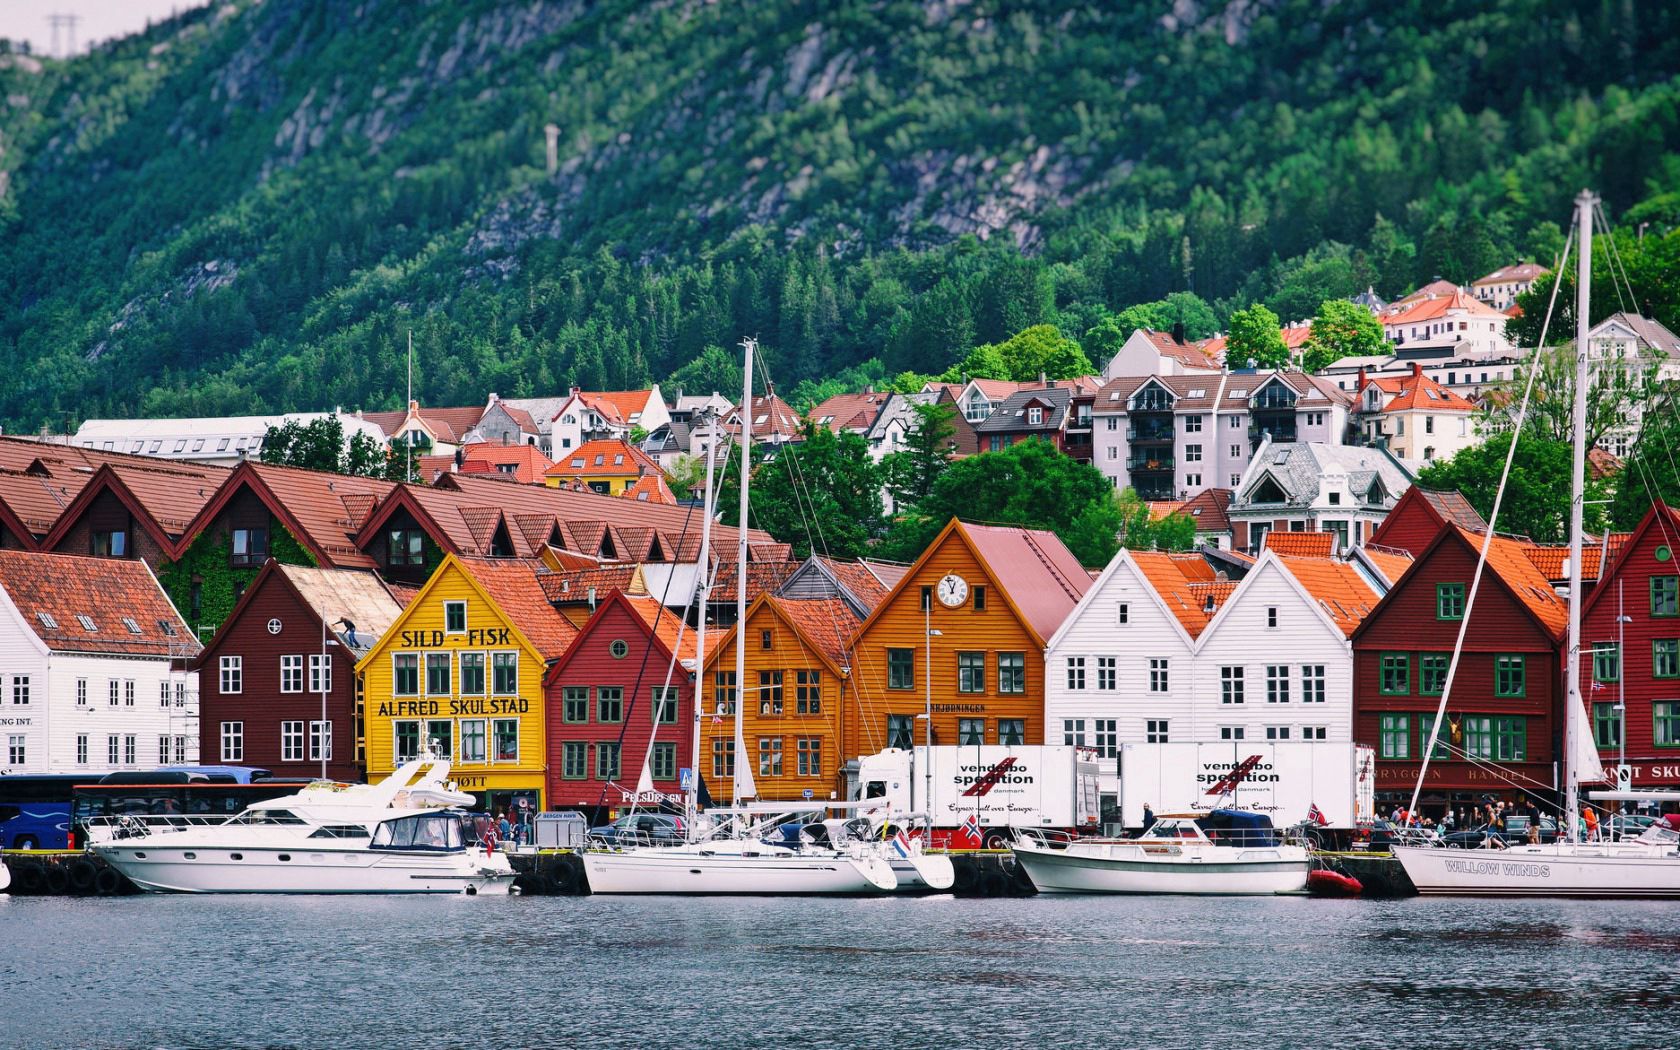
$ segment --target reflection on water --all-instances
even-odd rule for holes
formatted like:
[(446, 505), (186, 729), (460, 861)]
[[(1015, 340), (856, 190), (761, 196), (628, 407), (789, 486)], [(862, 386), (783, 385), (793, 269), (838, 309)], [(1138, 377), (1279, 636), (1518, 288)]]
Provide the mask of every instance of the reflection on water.
[(137, 898), (0, 900), (0, 1046), (702, 1046), (982, 1046), (1044, 1050), (1064, 1046), (1203, 1046), (1237, 1039), (1249, 1046), (1562, 1045), (1673, 1046), (1680, 995), (1680, 911), (1665, 903), (1429, 900), (1375, 901), (1036, 898), (1024, 900), (883, 899), (858, 901), (493, 898)]

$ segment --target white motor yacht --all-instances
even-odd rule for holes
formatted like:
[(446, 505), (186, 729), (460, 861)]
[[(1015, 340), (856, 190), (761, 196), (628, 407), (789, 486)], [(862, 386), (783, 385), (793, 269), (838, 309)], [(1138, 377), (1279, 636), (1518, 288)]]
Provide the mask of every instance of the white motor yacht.
[[(1283, 844), (1267, 817), (1221, 809), (1208, 814), (1163, 815), (1138, 839), (1061, 839), (1035, 831), (1027, 832), (1010, 848), (1040, 893), (1179, 894), (1208, 895), (1265, 895), (1304, 892), (1311, 864), (1305, 847)], [(1202, 825), (1214, 827), (1214, 838)]]
[(145, 892), (226, 893), (509, 893), (515, 873), (505, 856), (482, 848), (462, 807), (475, 801), (448, 783), (449, 760), (427, 756), (407, 763), (376, 785), (352, 785), (319, 780), (289, 796), (258, 802), (219, 825), (157, 828), (136, 824), (130, 834), (119, 828), (114, 837), (89, 847)]

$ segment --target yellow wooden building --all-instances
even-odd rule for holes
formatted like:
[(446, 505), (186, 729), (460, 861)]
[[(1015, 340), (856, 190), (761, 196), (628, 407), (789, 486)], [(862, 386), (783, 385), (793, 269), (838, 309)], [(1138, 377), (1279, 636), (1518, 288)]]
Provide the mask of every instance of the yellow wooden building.
[(430, 745), (454, 759), (452, 775), (461, 788), (480, 796), (492, 812), (502, 812), (524, 800), (532, 813), (543, 809), (546, 760), (544, 672), (576, 635), (576, 629), (548, 604), (536, 575), (538, 563), (509, 559), (484, 559), (449, 555), (356, 669), (364, 682), (363, 716), (368, 778), (376, 781)]

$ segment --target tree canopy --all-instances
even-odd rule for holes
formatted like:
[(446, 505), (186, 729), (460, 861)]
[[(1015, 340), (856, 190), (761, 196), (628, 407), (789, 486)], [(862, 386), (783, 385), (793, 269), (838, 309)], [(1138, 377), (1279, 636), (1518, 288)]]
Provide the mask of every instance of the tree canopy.
[(1261, 369), (1279, 369), (1287, 367), (1291, 362), (1290, 353), (1281, 336), (1278, 316), (1263, 305), (1257, 304), (1231, 314), (1225, 359), (1235, 368), (1245, 361), (1253, 367)]
[(1054, 325), (1035, 325), (1019, 332), (1001, 344), (990, 344), (976, 347), (958, 364), (949, 369), (941, 378), (948, 382), (958, 382), (968, 378), (981, 378), (1025, 382), (1036, 381), (1042, 376), (1051, 379), (1063, 379), (1092, 374), (1097, 370), (1078, 342), (1065, 336)]
[[(839, 434), (807, 421), (799, 443), (778, 446), (754, 445), (749, 514), (750, 524), (793, 546), (796, 556), (804, 557), (814, 552), (841, 559), (859, 558), (869, 552), (869, 542), (880, 535), (884, 526), (881, 496), (881, 470), (870, 458), (866, 441), (854, 433)], [(738, 523), (740, 459), (738, 446), (725, 467), (718, 502), (723, 522), (732, 525)]]
[(1309, 341), (1303, 348), (1303, 370), (1316, 372), (1344, 357), (1383, 354), (1388, 348), (1381, 325), (1367, 308), (1344, 299), (1327, 299), (1321, 302), (1313, 319)]
[[(1498, 532), (1524, 535), (1539, 543), (1557, 543), (1567, 539), (1571, 474), (1571, 449), (1568, 443), (1526, 434), (1518, 444), (1499, 519), (1494, 525)], [(1508, 431), (1461, 450), (1450, 459), (1430, 464), (1419, 473), (1418, 482), (1432, 489), (1457, 489), (1486, 520), (1491, 514), (1512, 435)], [(1591, 531), (1602, 529), (1605, 519), (1602, 502), (1605, 496), (1605, 483), (1589, 479), (1587, 485), (1586, 528)]]

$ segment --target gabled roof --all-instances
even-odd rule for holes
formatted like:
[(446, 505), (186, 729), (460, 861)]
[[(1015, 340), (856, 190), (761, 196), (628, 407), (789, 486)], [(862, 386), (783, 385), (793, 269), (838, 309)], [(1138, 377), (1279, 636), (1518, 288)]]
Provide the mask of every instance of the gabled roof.
[[(483, 406), (468, 406), (444, 408), (427, 408), (416, 405), (413, 413), (439, 440), (451, 444), (459, 444), (468, 432), (476, 426), (485, 411)], [(380, 427), (388, 438), (399, 437), (410, 415), (410, 409), (388, 411), (364, 412), (361, 419)]]
[[(332, 636), (358, 659), (365, 655), (400, 616), (406, 603), (374, 573), (366, 571), (287, 565), (270, 558), (242, 594), (227, 622), (232, 624), (254, 600), (270, 586), (284, 587), (330, 629)], [(207, 667), (231, 633), (224, 629), (214, 635), (193, 664), (195, 668)], [(354, 626), (353, 633), (340, 622), (346, 621)]]
[(548, 477), (582, 478), (636, 474), (661, 473), (661, 468), (640, 448), (626, 441), (614, 439), (598, 439), (588, 441), (564, 454), (543, 472)]
[[(800, 416), (784, 401), (776, 395), (754, 396), (750, 408), (752, 437), (756, 440), (771, 437), (791, 438), (797, 436), (802, 430)], [(741, 428), (741, 407), (735, 404), (722, 419), (723, 432), (739, 435)]]
[(807, 419), (838, 434), (844, 431), (864, 432), (872, 425), (882, 406), (892, 394), (888, 391), (866, 391), (859, 393), (844, 393), (833, 396), (814, 406), (807, 414)]
[(1390, 304), (1390, 309), (1395, 310), (1416, 302), (1432, 298), (1439, 298), (1452, 295), (1461, 291), (1454, 282), (1440, 279), (1436, 279)]
[[(1500, 587), (1540, 630), (1555, 642), (1563, 638), (1567, 625), (1567, 602), (1556, 593), (1551, 583), (1529, 558), (1527, 552), (1532, 545), (1525, 541), (1495, 536), (1490, 539), (1484, 584), (1489, 581)], [(1455, 525), (1447, 525), (1417, 560), (1417, 564), (1428, 563), (1444, 543), (1459, 544), (1473, 560), (1479, 555), (1485, 535)], [(1378, 608), (1393, 600), (1401, 588), (1395, 585), (1384, 597)], [(1374, 619), (1369, 614), (1357, 634)], [(1473, 608), (1470, 613), (1473, 622), (1477, 614)]]
[(1218, 488), (1208, 488), (1200, 491), (1179, 505), (1178, 512), (1194, 519), (1198, 533), (1221, 533), (1231, 531), (1231, 524), (1227, 512), (1234, 495), (1232, 489)]
[(629, 423), (639, 423), (640, 416), (646, 412), (654, 398), (655, 392), (653, 388), (638, 390), (622, 391), (580, 392), (582, 396), (590, 406), (600, 411), (602, 406), (610, 406), (618, 418)]
[(1411, 372), (1398, 375), (1369, 377), (1360, 392), (1373, 387), (1380, 391), (1379, 399), (1380, 411), (1391, 412), (1420, 410), (1442, 412), (1475, 412), (1477, 407), (1464, 398), (1423, 373), (1420, 364), (1414, 363)]
[(505, 615), (510, 623), (524, 635), (547, 661), (557, 659), (577, 635), (576, 629), (548, 602), (538, 578), (542, 570), (541, 563), (533, 560), (457, 557), (457, 562), (466, 575), (470, 576)]
[(1547, 268), (1528, 261), (1500, 268), (1472, 281), (1473, 286), (1488, 284), (1533, 281), (1542, 275), (1552, 272)]
[(186, 530), (187, 543), (205, 530), (242, 490), (252, 493), (325, 568), (375, 569), (377, 562), (357, 547), (356, 534), (372, 515), (377, 505), (396, 488), (395, 482), (247, 461), (234, 468), (211, 501), (205, 504)]
[(144, 561), (34, 552), (0, 550), (0, 588), (19, 612), (25, 624), (50, 650), (191, 659), (201, 648)]
[[(1612, 543), (1608, 574), (1599, 582), (1607, 583), (1618, 575), (1627, 560), (1623, 553), (1631, 554), (1641, 549), (1654, 529), (1657, 541), (1671, 547), (1671, 551), (1680, 547), (1680, 510), (1658, 499), (1630, 533), (1622, 535), (1620, 543)], [(1590, 613), (1603, 596), (1615, 590), (1606, 586), (1596, 586), (1591, 591), (1583, 608), (1583, 617)], [(1592, 564), (1590, 560), (1583, 556), (1583, 570)], [(1583, 579), (1587, 578), (1584, 570)]]
[(634, 596), (625, 591), (615, 591), (612, 596), (646, 625), (652, 635), (658, 638), (668, 654), (675, 654), (680, 661), (691, 664), (697, 657), (697, 632), (685, 625), (680, 614), (666, 607), (651, 596)]
[[(760, 608), (766, 608), (792, 630), (802, 650), (816, 655), (837, 678), (847, 675), (851, 662), (851, 641), (860, 622), (854, 611), (843, 599), (802, 599), (782, 598), (766, 593), (755, 598), (748, 608), (743, 623), (750, 622)], [(736, 640), (740, 630), (739, 625), (733, 625), (719, 637), (716, 646), (707, 648), (706, 667), (716, 666)]]
[[(553, 461), (534, 444), (504, 444), (496, 442), (478, 442), (462, 446), (460, 472), (487, 474), (495, 473), (506, 475), (523, 484), (540, 484), (546, 471), (553, 465)], [(504, 468), (511, 467), (511, 472)]]
[(1414, 505), (1439, 526), (1451, 523), (1462, 526), (1474, 532), (1484, 532), (1487, 527), (1486, 522), (1457, 490), (1432, 490), (1413, 484), (1399, 499), (1372, 533), (1369, 543), (1384, 546), (1392, 523), (1401, 521)]
[[(1035, 430), (1051, 431), (1060, 429), (1065, 422), (1074, 391), (1064, 385), (1050, 388), (1034, 387), (1020, 390), (1012, 394), (975, 428), (977, 432), (985, 433), (1006, 431)], [(1029, 407), (1043, 408), (1042, 423), (1032, 424), (1027, 414)]]
[(1643, 346), (1654, 349), (1671, 358), (1680, 357), (1680, 338), (1658, 321), (1642, 315), (1618, 311), (1594, 325), (1589, 332), (1589, 340), (1596, 339), (1604, 328), (1617, 324), (1631, 331)]
[[(1209, 597), (1218, 598), (1212, 591), (1197, 587), (1185, 573), (1183, 566), (1168, 553), (1125, 551), (1167, 610), (1178, 622), (1190, 639), (1198, 638), (1213, 615), (1207, 606)], [(1198, 581), (1204, 585), (1214, 582), (1211, 578)]]
[(1140, 334), (1151, 343), (1160, 356), (1170, 358), (1187, 367), (1218, 372), (1221, 367), (1218, 359), (1210, 354), (1199, 345), (1176, 340), (1171, 332), (1140, 328), (1133, 335)]
[(191, 538), (190, 526), (207, 503), (215, 497), (231, 468), (184, 461), (163, 461), (147, 459), (139, 463), (106, 463), (99, 468), (58, 520), (52, 531), (42, 541), (43, 548), (50, 549), (60, 543), (100, 493), (109, 492), (130, 509), (139, 524), (170, 557), (178, 556)]
[(1417, 298), (1408, 297), (1397, 302), (1379, 320), (1384, 326), (1400, 326), (1439, 319), (1451, 312), (1457, 312), (1494, 318), (1503, 318), (1503, 313), (1463, 290), (1454, 286), (1450, 292), (1426, 295)]
[(1284, 493), (1287, 505), (1305, 505), (1318, 496), (1325, 476), (1334, 473), (1346, 473), (1352, 493), (1366, 493), (1374, 483), (1380, 483), (1384, 492), (1392, 497), (1410, 487), (1413, 475), (1383, 450), (1358, 446), (1331, 445), (1317, 442), (1290, 443), (1265, 443), (1257, 451), (1231, 510), (1240, 513), (1252, 505), (1251, 496), (1262, 479), (1271, 478)]
[(1377, 546), (1369, 542), (1354, 549), (1353, 556), (1365, 562), (1391, 589), (1399, 581), (1414, 562), (1409, 551)]
[[(887, 596), (891, 588), (866, 562), (845, 562), (818, 555), (811, 555), (776, 590), (776, 597), (802, 601), (819, 600), (815, 595), (832, 596), (851, 607), (856, 618), (860, 620), (874, 610)], [(902, 577), (902, 573), (893, 575), (893, 582)]]
[(663, 473), (649, 473), (642, 476), (626, 488), (622, 494), (622, 498), (645, 502), (673, 505), (677, 504), (678, 500), (667, 483)]
[(614, 564), (562, 571), (548, 571), (537, 576), (546, 598), (551, 604), (571, 604), (598, 603), (611, 593), (620, 591), (632, 594), (647, 594), (640, 566), (633, 564)]
[(1376, 606), (1382, 596), (1371, 588), (1363, 576), (1348, 562), (1328, 557), (1294, 557), (1275, 552), (1278, 561), (1295, 579), (1345, 637), (1350, 637)]

